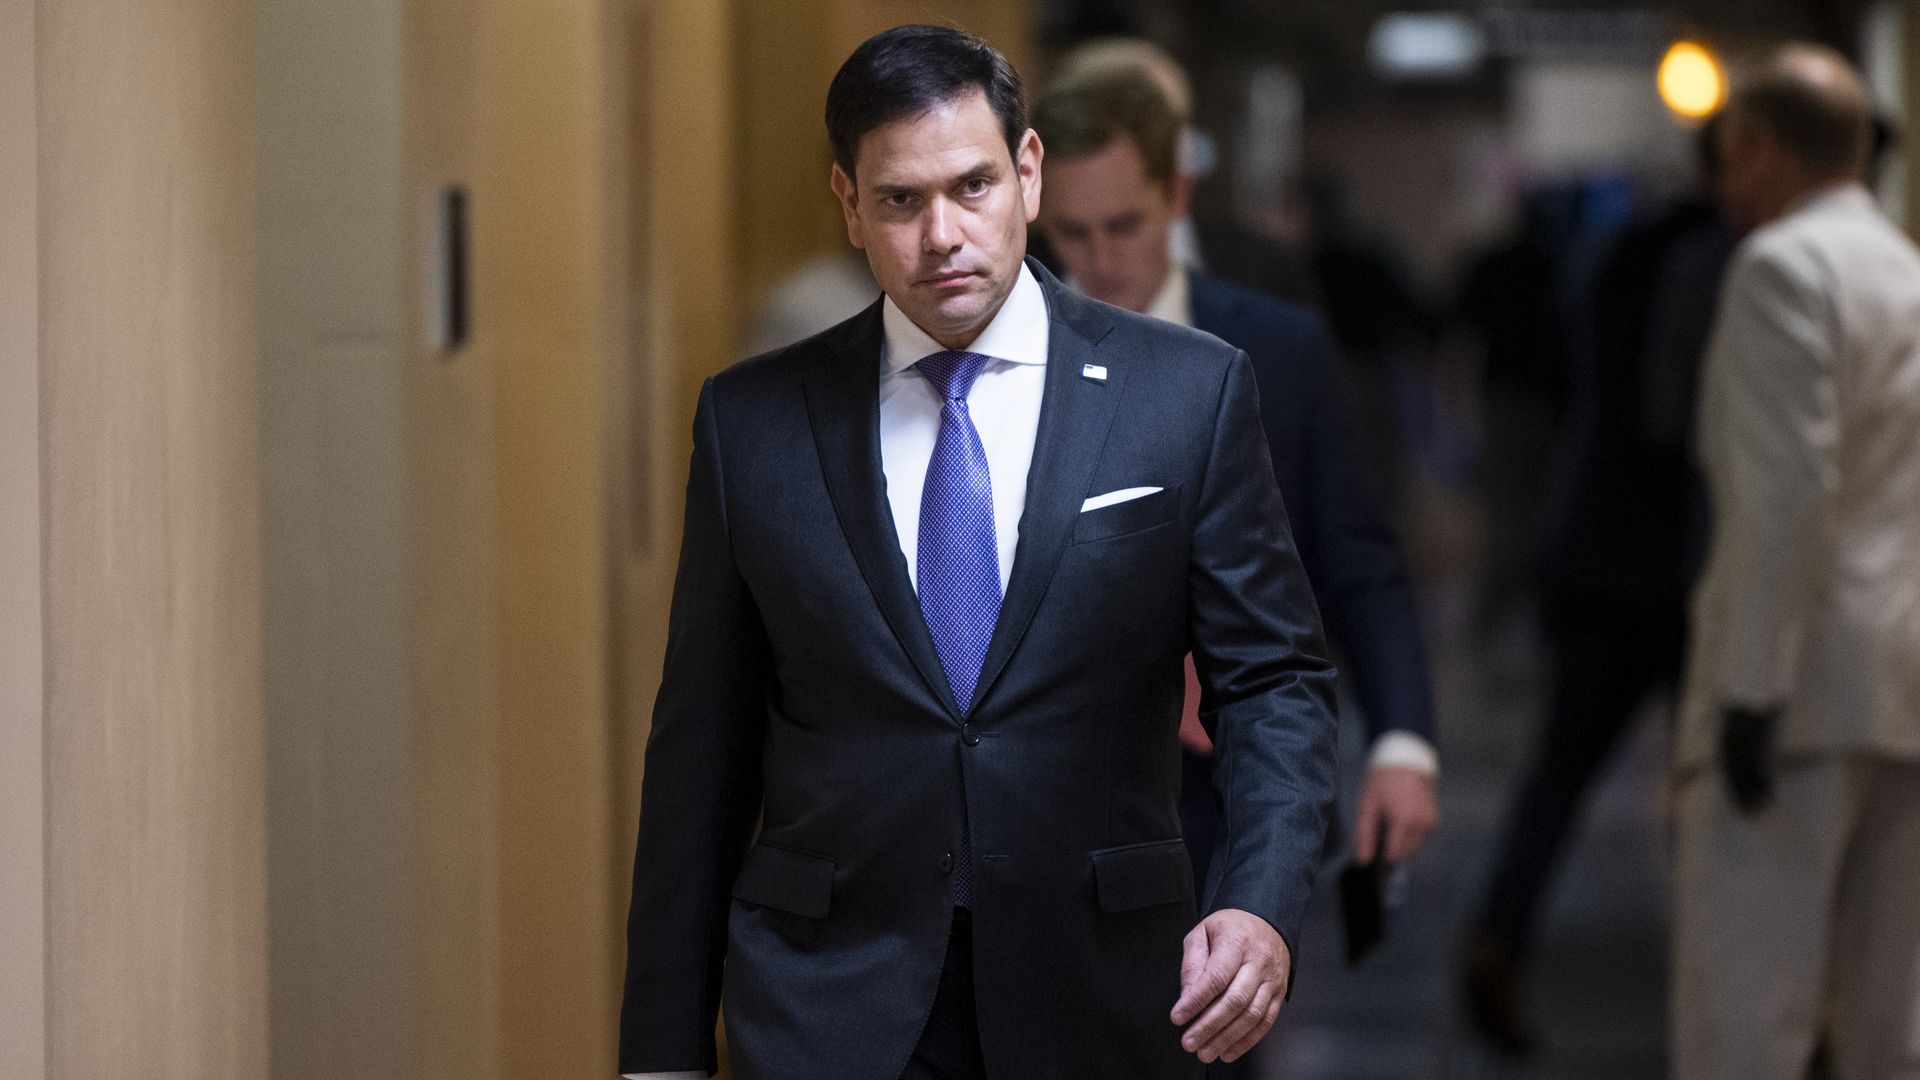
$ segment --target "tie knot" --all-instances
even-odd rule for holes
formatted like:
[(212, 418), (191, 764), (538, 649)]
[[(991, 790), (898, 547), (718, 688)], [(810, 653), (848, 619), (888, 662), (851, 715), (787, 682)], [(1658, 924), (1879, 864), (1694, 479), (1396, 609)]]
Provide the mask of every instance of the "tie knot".
[(928, 355), (917, 362), (917, 366), (947, 400), (963, 400), (974, 382), (984, 369), (990, 358), (982, 354), (960, 351), (943, 351)]

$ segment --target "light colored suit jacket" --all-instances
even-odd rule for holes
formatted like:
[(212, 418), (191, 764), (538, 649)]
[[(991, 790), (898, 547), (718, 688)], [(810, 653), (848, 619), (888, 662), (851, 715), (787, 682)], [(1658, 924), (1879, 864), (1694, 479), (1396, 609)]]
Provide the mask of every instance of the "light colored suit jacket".
[(1712, 499), (1714, 537), (1705, 573), (1694, 598), (1692, 647), (1676, 754), (1683, 771), (1714, 762), (1721, 705), (1785, 705), (1779, 744), (1784, 756), (1857, 751), (1920, 759), (1920, 251), (1878, 211), (1866, 190), (1852, 184), (1819, 193), (1743, 241), (1727, 277), (1706, 358), (1698, 444)]

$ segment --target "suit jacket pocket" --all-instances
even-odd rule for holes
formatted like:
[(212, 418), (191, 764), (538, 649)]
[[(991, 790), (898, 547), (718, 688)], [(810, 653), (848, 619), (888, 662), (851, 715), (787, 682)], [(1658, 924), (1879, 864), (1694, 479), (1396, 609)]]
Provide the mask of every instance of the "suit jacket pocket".
[(1077, 544), (1115, 537), (1141, 531), (1171, 521), (1178, 513), (1180, 488), (1176, 485), (1142, 497), (1079, 513), (1070, 542)]
[(756, 843), (749, 851), (732, 888), (732, 896), (745, 903), (764, 906), (814, 919), (824, 918), (830, 909), (835, 865), (830, 860)]
[(1099, 905), (1103, 911), (1111, 913), (1192, 899), (1194, 888), (1190, 858), (1183, 839), (1172, 839), (1099, 850), (1091, 853)]

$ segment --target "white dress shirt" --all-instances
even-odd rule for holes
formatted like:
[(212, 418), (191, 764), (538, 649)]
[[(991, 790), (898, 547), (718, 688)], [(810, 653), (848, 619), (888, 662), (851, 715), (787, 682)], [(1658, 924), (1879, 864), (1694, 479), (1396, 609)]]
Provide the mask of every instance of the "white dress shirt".
[[(968, 412), (979, 435), (988, 462), (1002, 595), (1010, 579), (1045, 384), (1045, 370), (1050, 334), (1046, 302), (1038, 282), (1023, 263), (1016, 284), (997, 314), (965, 350), (991, 358), (967, 395)], [(888, 298), (883, 303), (884, 342), (879, 377), (879, 418), (880, 450), (890, 508), (910, 579), (917, 591), (918, 524), (925, 478), (938, 432), (944, 399), (915, 365), (921, 358), (945, 350)]]
[[(968, 412), (980, 436), (989, 467), (1002, 596), (1010, 578), (1044, 390), (1050, 330), (1045, 296), (1024, 263), (1014, 288), (999, 311), (966, 350), (991, 357), (967, 395)], [(879, 415), (881, 454), (888, 499), (910, 580), (917, 586), (917, 540), (922, 491), (939, 428), (944, 399), (914, 365), (925, 356), (945, 350), (888, 298), (883, 305), (884, 343), (880, 360)], [(706, 1080), (703, 1072), (622, 1074), (629, 1080)]]

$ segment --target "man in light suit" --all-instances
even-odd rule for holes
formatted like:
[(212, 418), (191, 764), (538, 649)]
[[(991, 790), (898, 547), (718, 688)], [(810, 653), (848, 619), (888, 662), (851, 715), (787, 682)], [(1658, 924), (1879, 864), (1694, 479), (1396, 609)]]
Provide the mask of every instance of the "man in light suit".
[[(1334, 791), (1332, 673), (1262, 440), (1248, 360), (1213, 338), (1079, 298), (1021, 255), (1040, 194), (1041, 142), (1028, 128), (1018, 76), (987, 44), (950, 28), (905, 26), (870, 38), (845, 63), (827, 93), (834, 190), (885, 297), (851, 321), (709, 379), (699, 399), (681, 562), (646, 768), (630, 917), (619, 1068), (625, 1075), (700, 1075), (716, 1068), (714, 1021), (723, 996), (731, 1063), (740, 1080), (877, 1080), (1197, 1077), (1206, 1061), (1240, 1056), (1270, 1028), (1289, 987), (1291, 958)], [(1225, 803), (1220, 846), (1199, 911), (1179, 827), (1177, 730), (1186, 652), (1195, 655)]]
[(1676, 1080), (1801, 1080), (1817, 1041), (1825, 1038), (1838, 1080), (1920, 1078), (1920, 252), (1880, 214), (1862, 182), (1871, 125), (1868, 92), (1841, 58), (1821, 48), (1787, 48), (1734, 93), (1724, 118), (1725, 202), (1735, 222), (1751, 229), (1729, 268), (1704, 371), (1700, 445), (1715, 521), (1707, 568), (1694, 599), (1691, 654), (1678, 734), (1673, 1012)]

